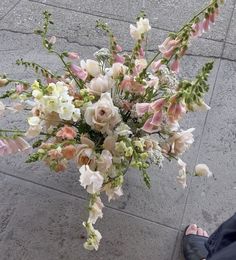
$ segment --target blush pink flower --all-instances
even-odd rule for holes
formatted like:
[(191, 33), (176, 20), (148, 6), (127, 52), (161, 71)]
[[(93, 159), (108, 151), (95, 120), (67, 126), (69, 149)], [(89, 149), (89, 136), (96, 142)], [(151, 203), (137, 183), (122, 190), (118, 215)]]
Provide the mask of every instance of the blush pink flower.
[(78, 59), (79, 59), (79, 54), (75, 52), (68, 52), (67, 55), (68, 58), (73, 60)]
[(48, 154), (51, 160), (58, 160), (62, 158), (63, 156), (61, 152), (61, 149), (53, 149), (49, 151)]
[(122, 51), (122, 47), (121, 46), (117, 44), (116, 46), (116, 50), (117, 52), (121, 52)]
[(152, 71), (155, 72), (157, 72), (160, 68), (162, 64), (162, 60), (161, 59), (155, 62), (153, 62), (151, 68), (152, 66)]
[(201, 37), (203, 32), (202, 23), (203, 22), (200, 22), (192, 25), (193, 32), (191, 33), (192, 37), (197, 38), (197, 37)]
[(5, 140), (0, 140), (0, 156), (3, 156), (8, 154), (7, 150), (7, 146), (5, 142), (3, 141)]
[(71, 70), (73, 74), (79, 78), (80, 79), (84, 81), (85, 81), (88, 75), (88, 72), (80, 67), (74, 64), (73, 63), (70, 67)]
[(180, 63), (179, 59), (175, 59), (172, 63), (170, 67), (171, 70), (177, 74), (178, 72), (179, 74), (180, 67)]
[(209, 31), (210, 27), (210, 21), (209, 17), (208, 17), (204, 19), (202, 24), (204, 32), (205, 32)]
[(16, 92), (19, 94), (23, 92), (25, 90), (23, 84), (17, 84), (16, 87)]
[(124, 64), (125, 60), (126, 59), (122, 56), (117, 54), (118, 55), (115, 55), (114, 59), (115, 57), (115, 62), (121, 63)]
[(145, 113), (149, 111), (150, 107), (150, 103), (138, 103), (135, 105), (135, 109), (136, 111), (138, 116), (143, 116)]
[(76, 153), (76, 149), (74, 145), (68, 145), (64, 147), (63, 146), (62, 153), (63, 157), (68, 160), (73, 159), (75, 157)]
[(58, 131), (56, 135), (56, 136), (61, 138), (63, 139), (67, 139), (71, 140), (75, 138), (77, 135), (77, 133), (75, 129), (69, 126), (66, 125)]
[(180, 103), (174, 103), (176, 102), (172, 103), (168, 109), (168, 117), (170, 121), (170, 122), (174, 122), (177, 121), (182, 118), (183, 114), (187, 113), (186, 112), (186, 108), (185, 105)]
[(167, 101), (163, 98), (161, 98), (155, 101), (151, 104), (151, 109), (154, 111), (158, 111), (162, 109), (166, 102)]

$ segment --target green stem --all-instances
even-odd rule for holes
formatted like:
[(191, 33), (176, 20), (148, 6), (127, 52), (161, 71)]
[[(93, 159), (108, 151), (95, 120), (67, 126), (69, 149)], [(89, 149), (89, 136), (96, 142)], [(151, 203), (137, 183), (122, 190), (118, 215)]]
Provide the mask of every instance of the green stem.
[(63, 58), (63, 56), (59, 53), (58, 52), (53, 50), (54, 51), (50, 51), (56, 54), (60, 59), (71, 76), (75, 81), (80, 88), (81, 90), (83, 87), (76, 77), (74, 76), (70, 68)]
[(9, 83), (18, 83), (29, 86), (31, 84), (25, 81), (13, 79), (8, 79)]

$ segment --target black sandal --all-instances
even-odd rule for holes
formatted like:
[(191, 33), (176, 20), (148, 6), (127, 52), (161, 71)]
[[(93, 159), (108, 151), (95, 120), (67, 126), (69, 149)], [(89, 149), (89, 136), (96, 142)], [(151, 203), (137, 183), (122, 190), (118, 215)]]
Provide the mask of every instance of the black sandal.
[(187, 226), (184, 232), (184, 234), (182, 240), (182, 249), (185, 260), (197, 260), (206, 259), (208, 252), (205, 246), (205, 242), (208, 240), (208, 237), (197, 235), (192, 234), (186, 235), (186, 232), (189, 226)]

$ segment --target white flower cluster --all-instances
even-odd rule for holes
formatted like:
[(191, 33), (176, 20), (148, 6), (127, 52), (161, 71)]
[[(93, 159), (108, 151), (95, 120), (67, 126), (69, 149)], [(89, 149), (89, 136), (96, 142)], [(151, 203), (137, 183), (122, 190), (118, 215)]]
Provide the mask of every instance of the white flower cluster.
[(68, 87), (66, 86), (64, 82), (57, 82), (56, 84), (52, 83), (49, 84), (46, 90), (49, 94), (43, 94), (43, 91), (36, 82), (36, 84), (34, 84), (34, 89), (32, 93), (32, 94), (35, 98), (36, 103), (38, 103), (41, 108), (41, 110), (45, 112), (46, 113), (56, 112), (62, 120), (72, 120), (75, 122), (79, 120), (80, 118), (80, 109), (75, 107), (72, 101), (73, 101), (73, 97), (69, 95), (68, 91)]

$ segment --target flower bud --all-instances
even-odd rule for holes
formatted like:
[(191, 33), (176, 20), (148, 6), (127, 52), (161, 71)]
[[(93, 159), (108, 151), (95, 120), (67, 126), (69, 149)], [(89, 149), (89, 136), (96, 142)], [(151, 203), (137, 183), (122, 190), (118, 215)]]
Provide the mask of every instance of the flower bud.
[(9, 82), (8, 80), (4, 78), (0, 78), (0, 87), (2, 87), (6, 86)]

